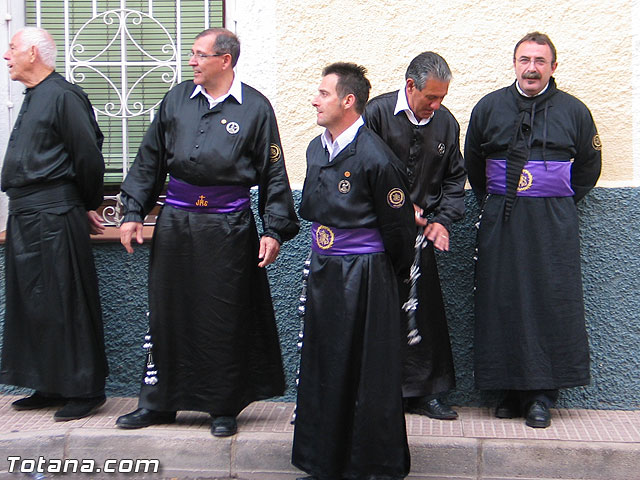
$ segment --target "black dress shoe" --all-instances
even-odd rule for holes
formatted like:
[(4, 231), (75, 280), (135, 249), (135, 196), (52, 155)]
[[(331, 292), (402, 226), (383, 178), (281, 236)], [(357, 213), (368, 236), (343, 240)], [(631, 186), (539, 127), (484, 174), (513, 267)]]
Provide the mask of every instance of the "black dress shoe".
[(444, 403), (442, 403), (437, 399), (433, 399), (427, 402), (421, 402), (416, 405), (411, 406), (409, 402), (408, 410), (407, 408), (408, 413), (412, 413), (427, 416), (432, 419), (447, 420), (454, 420), (458, 418), (458, 414)]
[(138, 408), (138, 409), (128, 414), (119, 417), (116, 422), (116, 426), (127, 429), (131, 429), (142, 428), (158, 424), (170, 424), (175, 422), (176, 416), (176, 412), (166, 411), (157, 411), (144, 408)]
[(500, 402), (496, 408), (495, 413), (495, 417), (501, 419), (508, 419), (520, 417), (522, 416), (522, 410), (519, 401), (515, 398), (507, 396)]
[(227, 437), (236, 434), (237, 430), (237, 424), (235, 416), (214, 416), (212, 420), (211, 431), (212, 435), (218, 437)]
[(56, 406), (60, 406), (65, 404), (67, 400), (60, 396), (50, 396), (36, 391), (30, 396), (19, 399), (12, 403), (12, 407), (16, 410), (20, 411), (27, 410), (41, 409)]
[(525, 420), (526, 425), (533, 428), (546, 428), (550, 426), (551, 422), (551, 414), (547, 406), (543, 402), (537, 401), (533, 401), (528, 409)]
[(105, 403), (106, 398), (103, 394), (101, 396), (89, 398), (75, 398), (69, 399), (65, 406), (63, 407), (54, 414), (54, 421), (66, 421), (80, 419), (92, 415)]

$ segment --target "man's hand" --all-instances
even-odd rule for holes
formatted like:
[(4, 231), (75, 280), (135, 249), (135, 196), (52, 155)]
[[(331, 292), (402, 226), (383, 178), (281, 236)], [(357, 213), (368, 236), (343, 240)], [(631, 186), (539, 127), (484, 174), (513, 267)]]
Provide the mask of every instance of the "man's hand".
[(259, 254), (259, 259), (262, 261), (257, 265), (260, 267), (265, 267), (275, 261), (279, 253), (280, 247), (280, 243), (275, 239), (271, 237), (267, 236), (262, 236), (260, 241)]
[(432, 242), (435, 248), (441, 251), (449, 251), (449, 232), (442, 224), (438, 223), (429, 223), (424, 231), (424, 235), (428, 240)]
[(417, 226), (420, 226), (425, 227), (427, 224), (427, 219), (423, 217), (422, 218), (423, 210), (423, 209), (416, 204), (413, 204), (415, 215), (415, 222)]
[(121, 243), (129, 254), (134, 252), (131, 242), (134, 235), (138, 244), (143, 244), (143, 224), (140, 222), (124, 222), (120, 227), (120, 237)]
[(90, 234), (97, 235), (104, 233), (105, 228), (102, 223), (100, 215), (94, 210), (89, 210), (87, 213)]

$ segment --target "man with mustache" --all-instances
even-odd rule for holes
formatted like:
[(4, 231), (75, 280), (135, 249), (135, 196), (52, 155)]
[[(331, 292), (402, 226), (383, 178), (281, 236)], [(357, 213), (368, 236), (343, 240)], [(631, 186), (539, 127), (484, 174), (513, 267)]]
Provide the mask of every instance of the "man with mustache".
[[(134, 162), (122, 186), (123, 220), (120, 240), (128, 252), (133, 252), (132, 240), (142, 243), (142, 221), (155, 204), (169, 174), (166, 200), (155, 227), (149, 269), (149, 333), (144, 342), (149, 354), (137, 410), (119, 418), (115, 424), (121, 428), (139, 428), (176, 421), (176, 410), (202, 411), (212, 414), (211, 434), (220, 438), (237, 433), (236, 415), (251, 402), (284, 394), (284, 376), (270, 291), (265, 267), (275, 261), (282, 242), (296, 236), (299, 226), (286, 172), (275, 115), (269, 102), (261, 93), (240, 81), (234, 71), (240, 52), (239, 39), (230, 31), (217, 27), (198, 34), (192, 47), (189, 64), (194, 72), (194, 80), (182, 82), (167, 93), (141, 145)], [(265, 231), (259, 240), (250, 204), (250, 188), (259, 185), (259, 211)]]
[(576, 203), (594, 187), (601, 170), (601, 143), (589, 109), (576, 98), (558, 89), (552, 75), (557, 68), (556, 49), (547, 35), (533, 31), (516, 43), (513, 62), (517, 79), (514, 84), (485, 96), (473, 109), (466, 138), (465, 157), (469, 180), (481, 207), (477, 239), (475, 310), (475, 378), (477, 389), (506, 391), (495, 413), (498, 418), (525, 417), (526, 426), (545, 429), (551, 422), (550, 408), (554, 405), (560, 389), (588, 384), (590, 380), (588, 340), (585, 325)]

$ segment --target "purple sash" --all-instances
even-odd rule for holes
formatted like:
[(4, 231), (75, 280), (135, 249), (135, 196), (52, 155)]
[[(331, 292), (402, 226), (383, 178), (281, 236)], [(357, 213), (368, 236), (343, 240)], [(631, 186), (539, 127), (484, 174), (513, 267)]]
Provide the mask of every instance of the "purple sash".
[(378, 229), (372, 228), (338, 229), (338, 228), (325, 226), (313, 221), (311, 230), (312, 242), (312, 250), (316, 253), (323, 255), (337, 255), (364, 254), (384, 252), (384, 247), (380, 233)]
[[(523, 168), (517, 190), (517, 196), (538, 197), (564, 197), (573, 196), (574, 192), (571, 186), (571, 171), (572, 163), (568, 161), (550, 161), (544, 162), (540, 160), (532, 160), (527, 162)], [(506, 190), (506, 160), (492, 159), (487, 159), (486, 165), (487, 193), (504, 195)]]
[(165, 203), (179, 209), (201, 213), (227, 213), (239, 211), (250, 208), (250, 196), (248, 187), (240, 186), (200, 186), (192, 185), (170, 176)]

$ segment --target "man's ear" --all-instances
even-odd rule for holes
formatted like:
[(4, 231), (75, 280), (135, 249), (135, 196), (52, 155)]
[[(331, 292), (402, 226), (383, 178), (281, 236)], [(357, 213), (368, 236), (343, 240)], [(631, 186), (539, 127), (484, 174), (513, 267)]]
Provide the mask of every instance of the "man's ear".
[(348, 94), (343, 98), (342, 102), (343, 104), (343, 108), (348, 109), (346, 108), (351, 108), (355, 107), (356, 99), (354, 94)]

